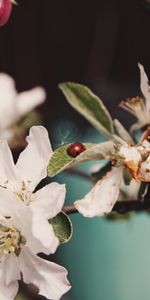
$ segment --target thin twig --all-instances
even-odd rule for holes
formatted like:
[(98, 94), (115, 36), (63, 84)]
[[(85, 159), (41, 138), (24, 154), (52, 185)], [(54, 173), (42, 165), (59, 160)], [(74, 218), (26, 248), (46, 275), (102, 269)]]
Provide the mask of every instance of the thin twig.
[[(120, 201), (116, 202), (116, 203), (113, 208), (112, 211), (117, 213), (120, 214), (124, 214), (133, 211), (138, 211), (136, 212), (143, 211), (149, 211), (150, 213), (150, 202), (148, 200), (144, 201), (134, 200), (130, 200), (132, 201)], [(63, 207), (63, 210), (66, 214), (70, 215), (69, 214), (79, 213), (73, 204), (70, 205), (66, 206)]]

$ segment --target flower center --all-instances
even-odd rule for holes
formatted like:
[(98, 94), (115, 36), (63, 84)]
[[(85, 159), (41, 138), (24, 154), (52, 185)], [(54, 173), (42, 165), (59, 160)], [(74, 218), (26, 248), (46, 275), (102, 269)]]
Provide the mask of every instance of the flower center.
[(21, 233), (17, 228), (13, 227), (8, 227), (1, 225), (0, 226), (0, 255), (11, 253), (13, 252), (14, 253), (18, 256), (20, 254), (21, 248), (26, 242), (24, 238), (21, 234)]
[(23, 181), (22, 180), (22, 185), (20, 190), (14, 193), (21, 201), (25, 202), (26, 205), (29, 205), (32, 201), (33, 195), (29, 190), (28, 192), (28, 187), (26, 183)]

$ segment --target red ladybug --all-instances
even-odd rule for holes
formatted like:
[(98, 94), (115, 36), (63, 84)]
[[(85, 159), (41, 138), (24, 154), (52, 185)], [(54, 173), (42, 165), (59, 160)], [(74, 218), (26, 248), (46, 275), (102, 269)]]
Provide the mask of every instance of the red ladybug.
[(0, 27), (6, 24), (11, 14), (12, 8), (12, 1), (10, 0), (0, 0)]
[(73, 157), (76, 157), (81, 153), (86, 150), (86, 147), (82, 144), (78, 142), (72, 144), (68, 147), (67, 152), (68, 154)]

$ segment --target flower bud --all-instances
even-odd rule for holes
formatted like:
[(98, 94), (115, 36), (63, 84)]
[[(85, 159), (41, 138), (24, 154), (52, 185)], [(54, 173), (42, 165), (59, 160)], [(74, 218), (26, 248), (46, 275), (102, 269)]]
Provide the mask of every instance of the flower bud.
[(6, 24), (11, 14), (12, 8), (12, 1), (10, 0), (0, 0), (0, 27)]

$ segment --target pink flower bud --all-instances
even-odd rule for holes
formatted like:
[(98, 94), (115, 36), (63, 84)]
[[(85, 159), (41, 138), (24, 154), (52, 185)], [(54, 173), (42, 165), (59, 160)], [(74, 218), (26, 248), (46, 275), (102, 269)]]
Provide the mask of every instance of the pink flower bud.
[(0, 0), (0, 27), (6, 24), (11, 14), (12, 8), (12, 4), (11, 0)]

